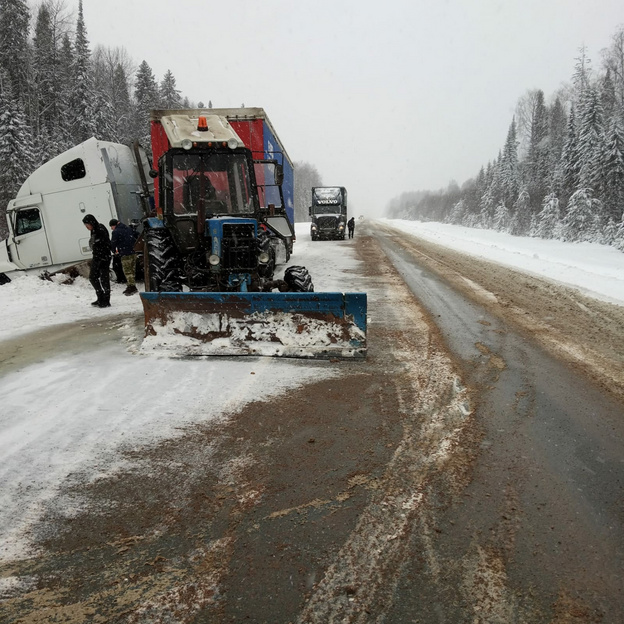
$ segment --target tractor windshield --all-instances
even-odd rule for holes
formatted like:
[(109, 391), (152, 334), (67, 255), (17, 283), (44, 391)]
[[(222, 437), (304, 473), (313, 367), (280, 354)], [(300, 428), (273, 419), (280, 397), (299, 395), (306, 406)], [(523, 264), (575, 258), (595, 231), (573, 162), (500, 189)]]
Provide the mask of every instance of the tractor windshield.
[(172, 200), (170, 205), (174, 214), (181, 215), (204, 213), (207, 217), (213, 215), (249, 214), (254, 213), (253, 196), (247, 160), (243, 154), (210, 152), (202, 154), (192, 153), (175, 154), (173, 158), (172, 183)]

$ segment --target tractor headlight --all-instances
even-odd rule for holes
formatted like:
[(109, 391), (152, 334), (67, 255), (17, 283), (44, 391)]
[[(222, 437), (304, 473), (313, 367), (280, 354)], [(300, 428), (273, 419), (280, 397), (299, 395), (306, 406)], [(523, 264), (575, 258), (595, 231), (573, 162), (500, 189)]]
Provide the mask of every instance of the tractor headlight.
[(270, 255), (266, 252), (261, 252), (258, 256), (258, 262), (261, 264), (268, 264), (270, 260)]
[(219, 256), (215, 254), (211, 254), (208, 259), (209, 264), (214, 267), (220, 264), (220, 258)]
[(340, 224), (339, 227), (339, 229), (344, 229), (344, 224)]
[(191, 140), (189, 139), (183, 139), (181, 142), (181, 147), (186, 150), (190, 150), (192, 148), (193, 144)]
[(228, 147), (231, 149), (236, 149), (238, 146), (238, 142), (235, 138), (231, 137), (227, 142)]
[(316, 225), (312, 225), (311, 228), (312, 230), (316, 230), (317, 228), (317, 226)]

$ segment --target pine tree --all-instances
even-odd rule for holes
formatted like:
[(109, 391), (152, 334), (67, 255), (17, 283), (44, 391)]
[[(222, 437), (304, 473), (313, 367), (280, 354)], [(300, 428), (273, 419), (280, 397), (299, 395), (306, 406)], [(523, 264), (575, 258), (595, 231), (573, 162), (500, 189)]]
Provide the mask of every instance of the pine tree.
[(118, 63), (115, 69), (112, 85), (112, 100), (114, 107), (116, 120), (115, 129), (115, 140), (125, 143), (130, 143), (133, 139), (131, 132), (131, 120), (132, 108), (128, 80), (126, 73), (122, 65)]
[(556, 238), (558, 235), (559, 225), (561, 218), (559, 207), (559, 201), (555, 194), (549, 194), (544, 199), (542, 209), (537, 217), (537, 223), (535, 229), (535, 235), (541, 238)]
[(460, 199), (453, 207), (448, 217), (447, 222), (452, 224), (461, 225), (466, 213), (466, 208), (464, 200)]
[(42, 4), (39, 8), (35, 25), (35, 34), (33, 42), (33, 78), (34, 86), (33, 111), (34, 131), (40, 147), (38, 151), (40, 163), (47, 161), (56, 154), (54, 137), (58, 129), (60, 113), (58, 109), (58, 61), (53, 32), (50, 10), (46, 4)]
[(591, 188), (581, 188), (572, 195), (569, 201), (567, 212), (562, 222), (561, 232), (562, 240), (578, 242), (596, 240), (596, 216), (602, 213), (602, 204), (599, 200), (595, 198)]
[(605, 206), (605, 212), (606, 218), (618, 222), (622, 219), (624, 208), (624, 134), (616, 117), (613, 117), (604, 145), (602, 168), (602, 195)]
[(510, 219), (510, 214), (508, 209), (504, 202), (500, 202), (496, 208), (494, 214), (492, 222), (493, 228), (498, 231), (506, 231), (509, 225)]
[(517, 199), (513, 205), (513, 210), (508, 229), (509, 233), (519, 236), (524, 236), (529, 234), (531, 226), (532, 215), (530, 196), (526, 188), (522, 188), (519, 193)]
[(585, 93), (579, 118), (578, 150), (580, 166), (579, 175), (580, 186), (586, 188), (592, 188), (595, 192), (599, 190), (601, 174), (601, 149), (604, 141), (603, 113), (597, 91), (589, 86), (585, 91)]
[(13, 98), (22, 102), (23, 106), (30, 107), (28, 81), (30, 58), (30, 47), (28, 42), (30, 13), (27, 2), (20, 0), (0, 0), (0, 67), (5, 71), (3, 80), (9, 82)]
[(76, 28), (75, 46), (72, 70), (73, 78), (72, 82), (73, 90), (70, 97), (69, 110), (73, 121), (72, 130), (72, 136), (75, 143), (80, 143), (97, 134), (94, 116), (94, 107), (95, 95), (91, 68), (90, 53), (83, 13), (83, 2), (79, 0), (78, 18)]
[(66, 32), (62, 38), (59, 56), (58, 96), (57, 100), (59, 113), (57, 144), (57, 153), (61, 153), (75, 144), (72, 135), (72, 129), (73, 125), (70, 107), (70, 102), (72, 97), (73, 81), (72, 69), (74, 65), (74, 52), (72, 43), (68, 34)]
[(168, 69), (160, 85), (159, 91), (160, 99), (160, 105), (166, 109), (175, 109), (180, 108), (181, 104), (180, 91), (176, 89), (176, 81), (171, 71)]
[(14, 198), (23, 182), (34, 169), (36, 161), (33, 150), (33, 142), (31, 130), (27, 122), (22, 102), (13, 97), (10, 79), (4, 71), (0, 70), (0, 103), (0, 161), (1, 165), (0, 170), (0, 238), (5, 238), (7, 234), (6, 227), (6, 208), (9, 201)]
[(559, 97), (558, 96), (549, 111), (549, 128), (551, 165), (554, 167), (560, 160), (565, 141), (567, 125), (567, 115)]
[(511, 123), (508, 132), (499, 167), (500, 175), (500, 181), (501, 197), (496, 199), (501, 199), (507, 203), (512, 203), (516, 198), (518, 193), (519, 185), (518, 154), (518, 143), (516, 133), (515, 117)]
[(569, 115), (566, 139), (564, 145), (561, 160), (562, 182), (562, 195), (564, 207), (567, 204), (567, 200), (575, 191), (578, 187), (580, 182), (580, 163), (578, 134), (576, 126), (576, 119), (575, 110), (573, 107)]
[(531, 122), (529, 145), (527, 157), (525, 164), (525, 182), (533, 202), (533, 213), (536, 213), (546, 192), (547, 179), (549, 178), (549, 132), (548, 113), (544, 101), (543, 91), (537, 90)]
[(149, 148), (150, 144), (150, 110), (158, 107), (159, 97), (158, 86), (150, 67), (145, 60), (140, 65), (136, 74), (134, 95), (135, 105), (135, 109), (132, 128), (133, 134), (140, 142), (144, 147)]

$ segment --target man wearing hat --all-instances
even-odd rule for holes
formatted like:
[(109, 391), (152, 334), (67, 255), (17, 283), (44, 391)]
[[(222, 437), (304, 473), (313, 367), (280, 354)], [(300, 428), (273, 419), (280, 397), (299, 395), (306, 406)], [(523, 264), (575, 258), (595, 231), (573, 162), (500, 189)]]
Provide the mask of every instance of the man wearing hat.
[(120, 257), (123, 271), (128, 285), (123, 294), (129, 296), (138, 292), (136, 287), (135, 276), (135, 263), (134, 246), (136, 238), (134, 230), (128, 226), (116, 219), (111, 219), (109, 223), (112, 230), (111, 243), (111, 249), (114, 254), (118, 254)]
[(110, 239), (107, 228), (103, 224), (99, 223), (93, 215), (87, 214), (82, 220), (86, 228), (91, 232), (89, 244), (93, 254), (90, 272), (89, 279), (96, 292), (97, 298), (91, 305), (103, 308), (110, 307), (110, 277), (109, 270), (111, 258)]

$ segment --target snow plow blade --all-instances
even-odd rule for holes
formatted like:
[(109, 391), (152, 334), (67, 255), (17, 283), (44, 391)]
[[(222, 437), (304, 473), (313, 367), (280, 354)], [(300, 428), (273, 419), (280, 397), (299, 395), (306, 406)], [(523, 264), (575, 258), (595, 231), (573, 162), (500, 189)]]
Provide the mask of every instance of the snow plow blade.
[(363, 358), (366, 354), (366, 326), (367, 298), (365, 293), (315, 292), (236, 292), (146, 292), (141, 294), (145, 315), (145, 337), (141, 348), (142, 352), (166, 353), (180, 356), (255, 355), (306, 358)]

